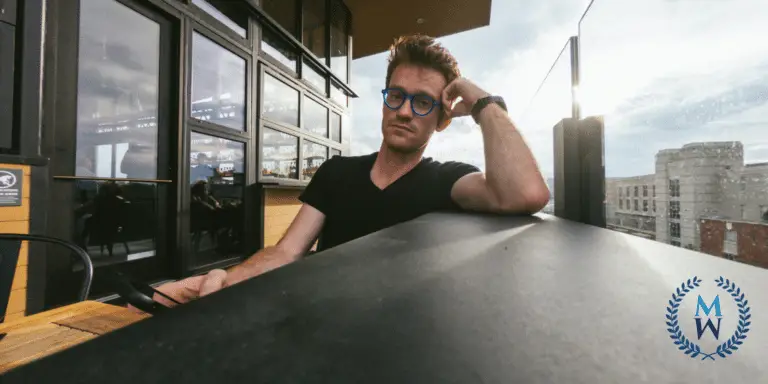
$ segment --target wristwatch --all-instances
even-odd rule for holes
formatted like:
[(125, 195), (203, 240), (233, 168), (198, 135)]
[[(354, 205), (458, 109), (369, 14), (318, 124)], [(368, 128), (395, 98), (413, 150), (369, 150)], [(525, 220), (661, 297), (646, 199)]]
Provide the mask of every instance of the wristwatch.
[(471, 113), (473, 118), (478, 125), (479, 113), (486, 107), (491, 104), (496, 104), (500, 106), (504, 111), (507, 111), (507, 107), (502, 97), (500, 96), (488, 96), (478, 100), (473, 106)]

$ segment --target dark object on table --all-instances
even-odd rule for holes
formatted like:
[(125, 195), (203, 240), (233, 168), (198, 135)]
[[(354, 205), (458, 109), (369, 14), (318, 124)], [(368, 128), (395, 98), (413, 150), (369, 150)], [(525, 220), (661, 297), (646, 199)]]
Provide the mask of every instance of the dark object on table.
[[(1, 381), (5, 383), (68, 383), (81, 382), (140, 383), (151, 382), (208, 383), (656, 383), (683, 382), (708, 383), (767, 383), (768, 371), (763, 350), (768, 343), (768, 333), (756, 316), (747, 341), (726, 360), (706, 361), (683, 354), (669, 337), (664, 310), (679, 283), (696, 275), (710, 284), (721, 275), (739, 284), (757, 316), (768, 309), (764, 288), (767, 270), (596, 227), (548, 217), (506, 217), (453, 214), (431, 214), (317, 254), (300, 261), (9, 372)], [(692, 316), (693, 309), (680, 309), (681, 315)]]

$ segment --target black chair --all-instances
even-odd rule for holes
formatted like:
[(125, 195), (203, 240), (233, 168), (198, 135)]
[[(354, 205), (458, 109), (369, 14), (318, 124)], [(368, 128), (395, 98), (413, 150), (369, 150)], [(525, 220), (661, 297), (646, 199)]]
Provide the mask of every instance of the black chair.
[(22, 241), (37, 241), (64, 246), (79, 256), (84, 266), (84, 280), (78, 295), (78, 301), (83, 301), (87, 299), (91, 286), (93, 278), (93, 264), (90, 257), (86, 251), (73, 243), (56, 238), (46, 236), (23, 234), (0, 234), (0, 323), (3, 323), (5, 316), (20, 251)]

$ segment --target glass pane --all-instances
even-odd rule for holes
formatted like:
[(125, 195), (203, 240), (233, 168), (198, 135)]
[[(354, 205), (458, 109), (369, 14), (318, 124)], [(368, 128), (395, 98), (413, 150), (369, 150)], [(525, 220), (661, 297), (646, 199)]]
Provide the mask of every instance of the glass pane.
[(265, 73), (264, 79), (263, 106), (262, 116), (269, 119), (298, 127), (299, 125), (298, 116), (299, 92), (271, 75)]
[(245, 127), (245, 97), (246, 75), (246, 61), (200, 34), (195, 32), (193, 36), (192, 65), (191, 113), (194, 118), (242, 131)]
[(302, 75), (304, 79), (317, 88), (317, 89), (322, 95), (327, 96), (326, 85), (327, 82), (324, 76), (314, 69), (314, 67), (310, 65), (305, 62), (302, 71)]
[(280, 25), (290, 33), (297, 37), (296, 33), (297, 31), (297, 21), (296, 17), (297, 13), (297, 9), (296, 0), (261, 0), (261, 8)]
[(191, 136), (190, 159), (190, 219), (191, 245), (195, 266), (200, 266), (221, 260), (244, 255), (244, 215), (243, 202), (245, 183), (245, 147), (243, 143), (192, 132)]
[(298, 137), (268, 128), (263, 128), (262, 153), (262, 177), (267, 178), (283, 178), (298, 179)]
[(340, 115), (336, 113), (331, 113), (330, 128), (331, 140), (341, 143), (341, 138), (342, 120)]
[(332, 2), (331, 37), (331, 69), (343, 82), (348, 82), (347, 72), (349, 23), (349, 15), (341, 1), (336, 0)]
[(267, 28), (262, 28), (262, 39), (261, 50), (279, 62), (295, 72), (297, 67), (298, 54), (289, 47), (288, 43)]
[(328, 147), (306, 140), (305, 139), (302, 152), (303, 158), (303, 180), (307, 181), (312, 179), (313, 176), (322, 163), (326, 161), (328, 157)]
[(214, 1), (212, 4), (205, 0), (192, 0), (192, 3), (224, 24), (240, 36), (247, 39), (247, 35), (248, 15), (241, 9), (233, 8), (231, 3), (220, 1)]
[(337, 156), (341, 156), (341, 151), (337, 149), (330, 149), (330, 156), (332, 157)]
[[(89, 252), (96, 267), (155, 257), (158, 225), (159, 199), (161, 191), (166, 192), (163, 186), (151, 183), (82, 180), (78, 180), (73, 183), (74, 192), (72, 229), (74, 242)], [(82, 269), (78, 262), (73, 269)]]
[(328, 137), (328, 109), (312, 99), (304, 96), (303, 115), (303, 128), (308, 131), (324, 137)]
[(326, 41), (326, 36), (325, 31), (326, 25), (326, 8), (325, 6), (326, 0), (304, 0), (303, 3), (303, 45), (309, 49), (321, 62), (326, 63), (325, 57)]
[[(0, 148), (5, 148), (10, 149), (14, 147), (13, 132), (12, 125), (13, 121), (14, 93), (14, 62), (11, 51), (6, 56), (0, 59)], [(0, 22), (0, 49), (6, 50), (15, 45), (15, 28), (11, 25)], [(4, 9), (0, 9), (0, 19), (7, 14), (3, 14)], [(0, 0), (0, 8), (3, 6), (3, 2)]]
[[(707, 8), (695, 0), (668, 1), (654, 0), (639, 2), (623, 0), (594, 2), (581, 24), (581, 101), (584, 114), (605, 116), (606, 220), (610, 228), (739, 262), (768, 268), (767, 226), (761, 220), (761, 205), (768, 201), (768, 74), (768, 45), (762, 36), (768, 35), (768, 2), (741, 0), (707, 3)], [(631, 210), (618, 208), (616, 190), (626, 186), (632, 189)], [(656, 190), (655, 198), (644, 194), (647, 185)], [(658, 209), (645, 211), (646, 201)], [(637, 197), (634, 192), (639, 185), (641, 193)]]
[(533, 97), (522, 114), (520, 120), (520, 127), (525, 127), (524, 135), (539, 164), (540, 172), (544, 175), (550, 191), (550, 201), (541, 212), (554, 214), (554, 174), (553, 127), (562, 119), (572, 117), (572, 88), (570, 54), (570, 42), (563, 47), (550, 71), (541, 83), (537, 93)]
[(331, 95), (332, 99), (338, 103), (343, 106), (347, 106), (347, 103), (348, 99), (346, 95), (342, 90), (337, 87), (332, 85), (331, 88)]
[(121, 178), (157, 179), (158, 103), (159, 49), (160, 29), (158, 24), (114, 1), (94, 0), (82, 0), (81, 5), (79, 52), (76, 166), (75, 175)]

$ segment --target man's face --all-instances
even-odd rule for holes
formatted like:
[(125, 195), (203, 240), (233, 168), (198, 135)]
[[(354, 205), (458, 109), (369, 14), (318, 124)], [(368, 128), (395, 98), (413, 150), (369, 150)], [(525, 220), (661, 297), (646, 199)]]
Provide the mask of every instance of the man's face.
[[(382, 103), (382, 133), (386, 146), (393, 151), (403, 153), (412, 153), (423, 148), (436, 130), (440, 131), (441, 106), (435, 106), (429, 114), (422, 116), (414, 113), (411, 105), (411, 101), (406, 99), (399, 109), (394, 110), (388, 107), (386, 103)], [(443, 89), (447, 86), (447, 82), (441, 73), (433, 69), (404, 64), (396, 67), (392, 74), (388, 88), (399, 88), (411, 95), (417, 95), (421, 94), (429, 96), (436, 101), (440, 102)]]

